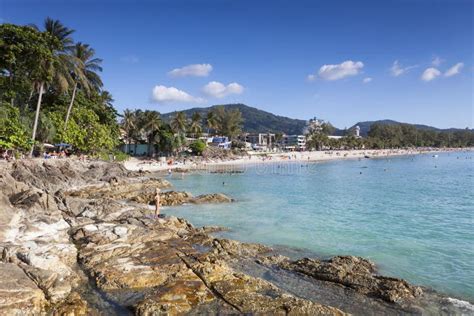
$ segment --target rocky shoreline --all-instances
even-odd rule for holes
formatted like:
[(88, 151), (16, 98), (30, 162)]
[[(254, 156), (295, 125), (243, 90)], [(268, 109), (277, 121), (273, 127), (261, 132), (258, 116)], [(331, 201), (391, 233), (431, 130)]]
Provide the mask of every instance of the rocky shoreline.
[(178, 205), (186, 203), (222, 203), (233, 202), (230, 197), (217, 193), (193, 197), (189, 192), (173, 192), (171, 182), (140, 172), (127, 171), (122, 165), (102, 162), (84, 163), (76, 161), (24, 161), (0, 165), (0, 254), (0, 315), (98, 315), (257, 314), (330, 315), (357, 314), (361, 315), (438, 314), (473, 314), (473, 310), (454, 303), (450, 299), (431, 290), (412, 285), (403, 280), (378, 275), (374, 264), (365, 259), (351, 256), (339, 256), (324, 260), (307, 258), (292, 260), (263, 245), (243, 243), (237, 241), (214, 237), (211, 233), (219, 229), (215, 227), (195, 228), (186, 220), (173, 217), (154, 219), (149, 208), (155, 188), (166, 189), (161, 196), (164, 205)]

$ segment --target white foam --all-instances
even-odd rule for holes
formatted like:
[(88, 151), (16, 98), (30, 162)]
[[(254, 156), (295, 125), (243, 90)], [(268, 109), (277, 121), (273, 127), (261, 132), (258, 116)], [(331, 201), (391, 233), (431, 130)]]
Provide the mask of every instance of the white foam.
[(471, 311), (474, 311), (474, 304), (473, 306), (470, 302), (457, 299), (448, 297), (447, 300), (455, 306), (457, 307)]

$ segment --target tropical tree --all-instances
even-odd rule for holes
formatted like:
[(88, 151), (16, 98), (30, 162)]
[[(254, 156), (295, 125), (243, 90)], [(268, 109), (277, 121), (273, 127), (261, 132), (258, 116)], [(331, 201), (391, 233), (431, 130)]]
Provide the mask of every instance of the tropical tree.
[(186, 132), (187, 120), (186, 114), (184, 112), (180, 111), (179, 113), (178, 111), (171, 121), (171, 127), (176, 134), (181, 134)]
[(190, 124), (189, 126), (189, 130), (192, 135), (193, 138), (200, 137), (202, 130), (201, 120), (202, 120), (201, 116), (199, 112), (194, 112), (192, 115)]
[(137, 152), (138, 144), (142, 142), (143, 140), (143, 132), (144, 134), (143, 124), (144, 120), (143, 119), (143, 114), (144, 112), (140, 109), (138, 109), (134, 111), (134, 115), (135, 125), (131, 135), (134, 142), (134, 153), (136, 154)]
[(161, 120), (159, 112), (155, 111), (146, 110), (143, 114), (143, 129), (147, 139), (148, 147), (147, 151), (149, 156), (152, 154), (152, 150), (154, 143), (158, 140), (159, 136), (159, 132), (161, 128)]
[(241, 131), (243, 121), (242, 116), (240, 110), (236, 109), (226, 111), (223, 107), (218, 110), (217, 114), (218, 126), (219, 132), (223, 135), (227, 136), (232, 139), (239, 135)]
[(135, 131), (137, 124), (137, 122), (135, 112), (128, 109), (127, 108), (124, 112), (123, 117), (121, 121), (121, 126), (124, 132), (125, 140), (126, 138), (127, 149), (127, 153), (131, 152), (130, 151), (130, 145), (133, 138), (133, 136), (136, 132)]
[[(38, 61), (38, 65), (43, 76), (38, 76), (34, 82), (35, 87), (37, 87), (39, 96), (38, 97), (32, 135), (32, 141), (35, 142), (43, 93), (45, 92), (45, 87), (49, 82), (49, 76), (52, 75), (53, 79), (60, 91), (66, 91), (72, 79), (71, 74), (71, 70), (74, 69), (74, 62), (68, 52), (73, 41), (72, 40), (71, 35), (74, 31), (66, 27), (58, 20), (53, 20), (48, 17), (45, 21), (44, 26), (47, 44), (52, 58), (48, 60), (46, 59), (42, 59)], [(32, 146), (30, 156), (33, 155), (34, 146)]]
[(25, 150), (30, 147), (28, 134), (20, 120), (20, 114), (18, 108), (12, 106), (8, 103), (5, 102), (4, 104), (0, 105), (0, 148), (5, 149), (11, 149), (16, 148)]
[[(57, 91), (62, 92), (67, 91), (69, 87), (73, 82), (73, 74), (81, 62), (71, 54), (73, 40), (71, 36), (75, 31), (65, 26), (58, 20), (54, 20), (49, 17), (47, 17), (44, 22), (43, 26), (44, 30), (43, 33), (48, 34), (47, 40), (47, 44), (54, 57), (52, 66), (53, 70), (53, 77), (54, 87)], [(33, 25), (31, 26), (39, 30), (37, 26)]]
[(207, 125), (207, 132), (209, 135), (210, 131), (211, 130), (215, 130), (217, 127), (218, 122), (217, 121), (217, 117), (215, 111), (212, 110), (207, 113), (206, 121)]
[(71, 49), (73, 56), (78, 63), (72, 70), (72, 75), (74, 82), (73, 90), (71, 100), (66, 114), (65, 123), (65, 129), (67, 129), (67, 125), (74, 102), (78, 86), (88, 94), (90, 90), (94, 90), (98, 91), (103, 85), (101, 77), (96, 73), (102, 71), (102, 67), (100, 65), (102, 60), (94, 57), (95, 51), (89, 45), (78, 42)]

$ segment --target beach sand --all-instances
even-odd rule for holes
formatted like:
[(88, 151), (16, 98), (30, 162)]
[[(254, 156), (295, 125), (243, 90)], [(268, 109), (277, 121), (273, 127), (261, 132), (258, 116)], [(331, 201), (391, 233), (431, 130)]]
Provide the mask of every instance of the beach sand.
[(250, 152), (248, 156), (238, 157), (231, 159), (224, 160), (220, 159), (193, 160), (192, 158), (188, 159), (186, 163), (179, 161), (174, 162), (169, 166), (166, 161), (144, 160), (132, 157), (123, 163), (126, 168), (133, 171), (143, 170), (153, 172), (179, 168), (190, 170), (194, 169), (198, 170), (211, 167), (230, 165), (241, 165), (282, 162), (310, 162), (336, 160), (366, 158), (364, 157), (377, 158), (396, 156), (426, 154), (433, 154), (437, 152), (458, 151), (463, 149), (441, 149), (437, 150), (423, 149), (386, 149), (382, 150), (347, 150), (325, 151), (308, 151), (298, 152), (272, 153)]

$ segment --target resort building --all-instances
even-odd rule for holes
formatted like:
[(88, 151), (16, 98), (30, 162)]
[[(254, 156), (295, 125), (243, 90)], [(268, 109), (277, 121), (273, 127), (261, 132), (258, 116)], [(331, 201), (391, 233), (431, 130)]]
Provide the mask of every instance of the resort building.
[(228, 137), (224, 136), (215, 136), (213, 137), (208, 139), (208, 145), (220, 148), (227, 149), (231, 149), (232, 142), (230, 141)]
[(296, 150), (301, 151), (306, 149), (306, 136), (304, 135), (283, 135), (280, 144), (281, 147), (286, 150)]
[(268, 149), (273, 147), (275, 143), (275, 134), (271, 133), (245, 133), (239, 137), (240, 140), (245, 142), (251, 144), (251, 147), (255, 150), (263, 150)]

